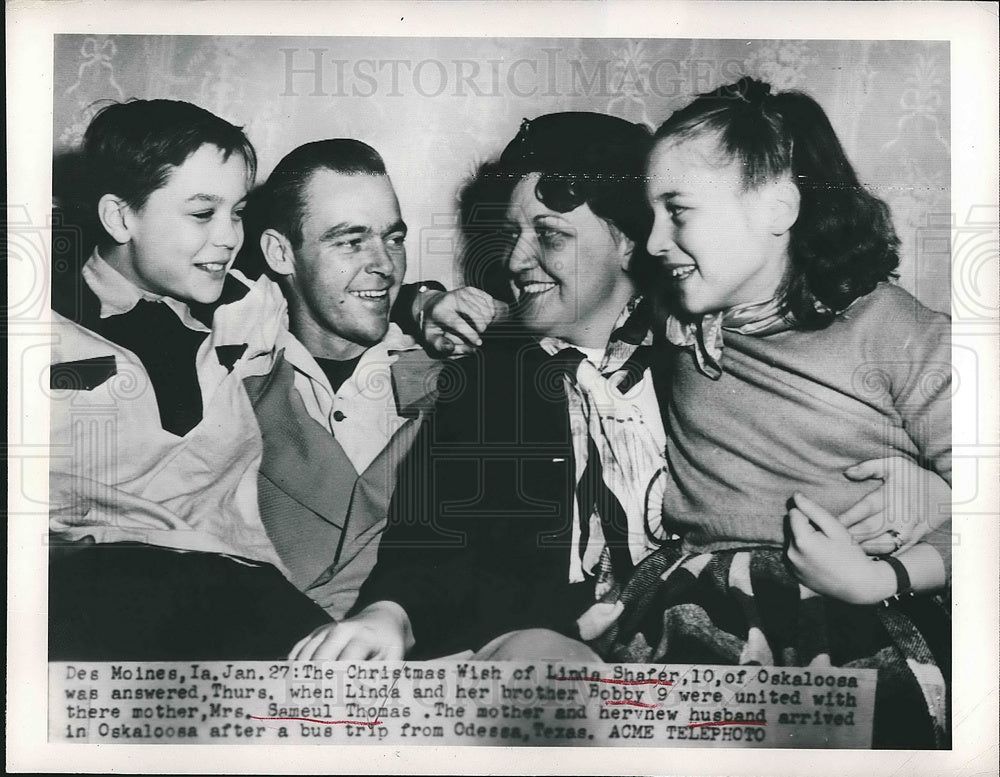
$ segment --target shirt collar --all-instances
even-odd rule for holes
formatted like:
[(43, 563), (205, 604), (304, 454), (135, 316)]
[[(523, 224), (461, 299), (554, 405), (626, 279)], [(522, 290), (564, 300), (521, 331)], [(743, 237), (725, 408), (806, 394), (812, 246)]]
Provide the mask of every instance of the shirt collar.
[(211, 330), (193, 316), (185, 303), (172, 297), (157, 295), (141, 289), (120, 273), (102, 258), (96, 248), (82, 269), (83, 278), (100, 301), (99, 317), (103, 319), (113, 316), (128, 313), (142, 300), (163, 302), (174, 312), (185, 326), (195, 331), (206, 332)]
[[(640, 345), (648, 345), (652, 343), (652, 335), (648, 323), (648, 312), (642, 304), (644, 298), (640, 295), (635, 295), (629, 301), (617, 317), (607, 344), (603, 349), (603, 356), (596, 365), (603, 372), (610, 372), (618, 369), (627, 361)], [(553, 355), (566, 348), (575, 348), (580, 351), (579, 347), (557, 337), (543, 337), (538, 343), (547, 354)], [(586, 354), (592, 361), (593, 349), (587, 349), (591, 352)]]
[[(421, 348), (412, 337), (403, 333), (395, 323), (390, 323), (387, 333), (383, 340), (366, 350), (352, 375), (340, 389), (348, 390), (353, 378), (364, 368), (373, 362), (383, 362), (388, 366), (395, 362), (399, 353)], [(279, 335), (278, 348), (285, 350), (285, 358), (296, 370), (308, 375), (313, 381), (325, 387), (332, 397), (334, 393), (325, 374), (305, 347), (291, 332), (286, 329)]]
[(683, 321), (672, 315), (667, 318), (665, 332), (667, 340), (674, 345), (684, 348), (690, 347), (693, 351), (698, 369), (701, 373), (714, 380), (718, 380), (722, 374), (722, 357), (725, 331), (746, 335), (764, 336), (787, 331), (795, 327), (794, 316), (784, 311), (782, 300), (780, 296), (767, 300), (735, 306), (723, 312), (708, 313), (692, 321)]

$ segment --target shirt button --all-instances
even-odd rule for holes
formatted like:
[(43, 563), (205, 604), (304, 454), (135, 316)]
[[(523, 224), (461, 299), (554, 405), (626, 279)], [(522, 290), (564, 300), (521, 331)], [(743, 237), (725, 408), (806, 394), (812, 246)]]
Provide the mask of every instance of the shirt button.
[(346, 419), (346, 416), (339, 409), (333, 413), (333, 418), (335, 422), (340, 422)]

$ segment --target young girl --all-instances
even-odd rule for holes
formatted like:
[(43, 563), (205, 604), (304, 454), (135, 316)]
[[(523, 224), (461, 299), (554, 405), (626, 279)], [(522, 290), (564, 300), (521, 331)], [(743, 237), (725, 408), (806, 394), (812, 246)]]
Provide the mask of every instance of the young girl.
[[(826, 116), (816, 101), (801, 93), (771, 95), (769, 85), (744, 79), (698, 98), (659, 127), (648, 163), (647, 195), (655, 216), (647, 250), (663, 260), (670, 297), (668, 391), (664, 407), (669, 475), (664, 503), (664, 526), (684, 538), (654, 553), (640, 568), (620, 597), (626, 610), (601, 644), (615, 660), (875, 667), (879, 669), (874, 745), (923, 748), (946, 743), (947, 614), (926, 596), (899, 601), (899, 594), (940, 590), (947, 584), (950, 534), (940, 530), (946, 516), (853, 532), (818, 504), (838, 514), (871, 489), (850, 466), (857, 461), (889, 457), (931, 470), (951, 483), (949, 317), (926, 309), (908, 293), (887, 283), (898, 265), (897, 242), (886, 205), (861, 186)], [(870, 559), (864, 549), (895, 553)]]

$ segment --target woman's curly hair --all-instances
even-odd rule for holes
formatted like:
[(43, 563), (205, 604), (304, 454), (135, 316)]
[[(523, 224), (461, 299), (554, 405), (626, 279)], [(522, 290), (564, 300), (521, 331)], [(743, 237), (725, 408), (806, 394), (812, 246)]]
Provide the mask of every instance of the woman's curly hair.
[(499, 161), (491, 160), (480, 164), (464, 183), (458, 195), (459, 222), (461, 233), (461, 248), (459, 263), (464, 284), (485, 291), (495, 298), (510, 304), (515, 301), (506, 264), (510, 249), (509, 241), (503, 234), (507, 208), (516, 180), (502, 175)]
[(897, 276), (899, 240), (893, 226), (888, 205), (861, 185), (825, 112), (815, 100), (800, 91), (772, 94), (770, 85), (747, 77), (697, 97), (691, 104), (673, 114), (655, 133), (654, 142), (686, 139), (709, 133), (716, 135), (722, 152), (742, 166), (744, 186), (749, 190), (788, 174), (800, 191), (799, 216), (790, 231), (790, 266), (781, 290), (784, 312), (794, 317), (799, 328), (822, 329), (855, 300), (871, 292), (877, 284)]

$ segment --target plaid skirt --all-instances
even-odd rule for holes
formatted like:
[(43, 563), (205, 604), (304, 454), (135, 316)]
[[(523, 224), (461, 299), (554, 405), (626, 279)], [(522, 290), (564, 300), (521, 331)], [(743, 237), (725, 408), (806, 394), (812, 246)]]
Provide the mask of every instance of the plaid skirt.
[(643, 561), (618, 596), (624, 610), (608, 630), (589, 644), (608, 661), (812, 667), (828, 666), (877, 669), (873, 748), (950, 748), (949, 710), (950, 706), (951, 644), (950, 602), (944, 597), (913, 596), (885, 605), (860, 606), (821, 596), (798, 584), (781, 548), (752, 548), (694, 554), (666, 545)]

